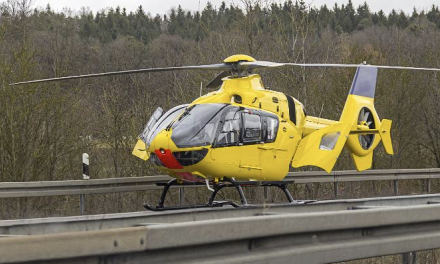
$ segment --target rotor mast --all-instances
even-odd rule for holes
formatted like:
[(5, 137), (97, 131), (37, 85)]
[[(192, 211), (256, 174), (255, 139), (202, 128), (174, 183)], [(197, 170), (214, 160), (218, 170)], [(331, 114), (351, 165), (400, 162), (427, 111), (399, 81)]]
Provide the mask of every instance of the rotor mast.
[(239, 64), (243, 62), (255, 62), (256, 60), (252, 57), (247, 55), (241, 54), (236, 54), (238, 55), (233, 55), (225, 59), (223, 62), (232, 66), (230, 72), (229, 76), (222, 78), (223, 83), (220, 88), (225, 91), (245, 91), (264, 90), (264, 86), (261, 79), (259, 75), (255, 74), (251, 74), (251, 69), (247, 68), (239, 67)]

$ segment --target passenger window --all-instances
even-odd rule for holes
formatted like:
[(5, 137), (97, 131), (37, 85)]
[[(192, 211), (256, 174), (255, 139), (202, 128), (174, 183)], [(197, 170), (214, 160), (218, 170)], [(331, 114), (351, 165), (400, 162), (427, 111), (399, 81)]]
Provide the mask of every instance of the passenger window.
[(244, 129), (243, 142), (246, 143), (253, 142), (257, 142), (261, 141), (261, 119), (259, 115), (257, 115), (249, 113), (245, 113), (243, 114), (244, 120)]
[(220, 132), (218, 137), (217, 144), (221, 146), (225, 146), (238, 145), (240, 136), (241, 126), (241, 120), (240, 113), (236, 111), (231, 111), (226, 114), (223, 126)]
[(266, 117), (266, 128), (265, 142), (273, 142), (275, 141), (278, 129), (278, 119), (271, 117)]

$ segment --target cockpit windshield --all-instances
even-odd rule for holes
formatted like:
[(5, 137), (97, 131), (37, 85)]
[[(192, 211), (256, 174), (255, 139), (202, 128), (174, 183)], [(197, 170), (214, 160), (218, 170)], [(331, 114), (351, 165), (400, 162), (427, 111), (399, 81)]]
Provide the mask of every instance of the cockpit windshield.
[[(149, 147), (152, 141), (157, 135), (159, 133), (164, 129), (178, 116), (183, 112), (188, 105), (186, 104), (184, 105), (180, 105), (173, 108), (166, 112), (165, 114), (161, 115), (159, 119), (153, 123), (153, 122), (150, 121), (155, 118), (157, 119), (157, 117), (153, 114), (148, 123), (147, 126), (144, 131), (140, 136), (140, 137), (145, 143), (147, 148)], [(157, 111), (156, 109), (155, 114)]]
[(203, 146), (211, 145), (214, 139), (221, 116), (220, 112), (228, 105), (225, 104), (201, 104), (197, 105), (194, 105), (186, 109), (184, 113), (179, 118), (172, 126), (173, 131), (171, 138), (178, 148), (188, 147)]

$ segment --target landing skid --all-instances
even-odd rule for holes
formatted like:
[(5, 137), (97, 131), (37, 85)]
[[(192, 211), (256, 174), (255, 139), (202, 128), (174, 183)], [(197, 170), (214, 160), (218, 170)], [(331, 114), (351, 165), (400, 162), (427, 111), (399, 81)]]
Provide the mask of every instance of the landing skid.
[[(277, 187), (283, 191), (289, 203), (295, 203), (295, 201), (287, 188), (287, 185), (292, 183), (295, 181), (236, 181), (228, 178), (224, 178), (223, 181), (213, 185), (214, 190), (211, 195), (207, 204), (180, 206), (175, 206), (165, 207), (164, 205), (166, 196), (171, 186), (186, 186), (205, 185), (205, 183), (197, 182), (180, 182), (176, 179), (173, 179), (168, 182), (159, 182), (155, 184), (163, 187), (161, 196), (157, 206), (152, 206), (146, 203), (143, 205), (147, 210), (158, 211), (188, 209), (198, 208), (215, 207), (221, 207), (224, 205), (229, 205), (236, 208), (239, 207), (246, 207), (250, 206), (244, 194), (242, 187), (258, 186), (259, 187), (272, 186)], [(220, 190), (227, 187), (234, 187), (237, 191), (240, 197), (241, 205), (231, 201), (215, 201), (216, 196)]]

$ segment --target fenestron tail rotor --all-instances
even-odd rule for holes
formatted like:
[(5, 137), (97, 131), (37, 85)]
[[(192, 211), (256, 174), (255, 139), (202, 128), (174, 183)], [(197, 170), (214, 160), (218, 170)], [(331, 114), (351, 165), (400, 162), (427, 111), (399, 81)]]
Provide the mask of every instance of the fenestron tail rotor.
[[(377, 127), (376, 126), (373, 115), (370, 109), (366, 107), (363, 107), (360, 112), (359, 114), (358, 121), (358, 125), (368, 127), (368, 129), (374, 129)], [(363, 149), (367, 150), (372, 146), (375, 136), (375, 134), (360, 134), (359, 137), (359, 141)]]
[(212, 70), (223, 71), (209, 83), (207, 87), (215, 88), (221, 85), (222, 79), (229, 76), (236, 77), (242, 77), (246, 76), (256, 69), (264, 68), (287, 67), (327, 67), (358, 68), (363, 67), (381, 69), (421, 70), (426, 71), (440, 71), (440, 69), (434, 68), (426, 68), (412, 67), (377, 65), (357, 64), (332, 64), (310, 63), (283, 63), (264, 61), (257, 61), (252, 57), (245, 55), (234, 55), (225, 59), (223, 63), (202, 65), (172, 67), (154, 68), (149, 68), (108, 72), (89, 74), (70, 76), (51, 78), (19, 82), (10, 84), (11, 86), (16, 85), (30, 84), (46, 82), (60, 81), (108, 76), (127, 74), (145, 73), (171, 71), (190, 70)]

